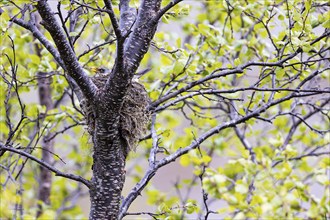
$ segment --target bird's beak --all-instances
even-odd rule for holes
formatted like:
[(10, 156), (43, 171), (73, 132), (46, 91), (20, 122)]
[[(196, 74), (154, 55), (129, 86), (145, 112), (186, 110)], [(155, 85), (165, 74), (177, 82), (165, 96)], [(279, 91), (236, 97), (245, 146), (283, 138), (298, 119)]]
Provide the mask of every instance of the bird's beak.
[(98, 68), (96, 67), (90, 67), (89, 69), (94, 73), (98, 72)]

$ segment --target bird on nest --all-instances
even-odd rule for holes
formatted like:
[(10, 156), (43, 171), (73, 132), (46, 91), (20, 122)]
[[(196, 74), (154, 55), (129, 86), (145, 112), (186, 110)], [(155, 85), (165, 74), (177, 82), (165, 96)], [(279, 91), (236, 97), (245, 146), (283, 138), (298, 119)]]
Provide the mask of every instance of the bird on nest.
[[(93, 77), (94, 78), (102, 78), (102, 79), (106, 78), (110, 75), (111, 71), (109, 68), (103, 67), (90, 67), (91, 72), (95, 74)], [(132, 80), (134, 82), (139, 82), (139, 78), (143, 76), (144, 74), (148, 73), (151, 69), (152, 68), (147, 68), (139, 72), (135, 73), (135, 74)]]
[(105, 67), (90, 67), (89, 69), (95, 74), (97, 75), (106, 76), (110, 74), (111, 72), (111, 70)]

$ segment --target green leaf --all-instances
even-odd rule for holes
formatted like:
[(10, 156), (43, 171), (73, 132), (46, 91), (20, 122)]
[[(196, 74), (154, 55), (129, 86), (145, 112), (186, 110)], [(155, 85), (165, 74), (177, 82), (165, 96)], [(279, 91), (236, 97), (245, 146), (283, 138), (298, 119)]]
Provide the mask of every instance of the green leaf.
[(198, 31), (205, 36), (208, 36), (210, 34), (210, 30), (209, 26), (208, 26), (204, 24), (198, 24)]
[(189, 166), (191, 164), (190, 157), (186, 154), (180, 157), (180, 164), (185, 167)]
[(323, 27), (329, 29), (330, 27), (330, 19), (329, 19), (323, 23), (322, 26)]
[(242, 194), (246, 194), (247, 193), (249, 189), (247, 185), (242, 183), (238, 184), (236, 184), (235, 187), (235, 191)]
[(196, 204), (194, 204), (190, 202), (185, 205), (187, 214), (191, 214), (195, 212), (197, 209), (197, 208)]
[(203, 155), (202, 158), (202, 162), (203, 160), (204, 165), (207, 165), (211, 162), (212, 158), (211, 157), (207, 155)]
[(241, 62), (240, 58), (236, 58), (234, 61), (234, 65), (237, 66), (238, 66), (242, 63)]
[(173, 74), (178, 74), (182, 72), (183, 71), (187, 61), (187, 58), (183, 56), (184, 57), (180, 57), (175, 63), (173, 69)]
[(161, 18), (163, 23), (168, 24), (169, 23), (168, 16), (167, 15), (163, 15), (165, 16), (161, 16), (163, 17)]

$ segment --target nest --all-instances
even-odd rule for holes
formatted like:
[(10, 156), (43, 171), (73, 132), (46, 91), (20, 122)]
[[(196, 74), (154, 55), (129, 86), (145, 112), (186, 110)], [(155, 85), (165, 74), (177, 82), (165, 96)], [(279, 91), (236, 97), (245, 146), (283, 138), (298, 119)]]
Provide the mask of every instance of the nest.
[[(139, 139), (145, 134), (147, 130), (147, 126), (150, 120), (150, 114), (146, 108), (150, 101), (148, 94), (143, 85), (137, 82), (131, 82), (131, 83), (123, 100), (123, 103), (120, 112), (120, 130), (122, 137), (125, 141), (127, 145), (127, 151), (135, 150), (137, 146)], [(93, 116), (92, 107), (87, 105), (83, 108), (88, 126), (88, 132), (93, 135), (95, 127), (95, 121)], [(108, 77), (109, 76), (101, 76), (97, 74), (97, 75), (92, 78), (92, 80), (99, 89), (104, 86)]]
[(135, 150), (139, 139), (145, 134), (147, 130), (147, 126), (150, 120), (150, 112), (148, 112), (146, 108), (150, 101), (148, 94), (143, 85), (137, 82), (132, 82), (129, 88), (125, 97), (124, 98), (122, 107), (120, 111), (120, 125), (122, 134), (127, 143), (129, 150)]

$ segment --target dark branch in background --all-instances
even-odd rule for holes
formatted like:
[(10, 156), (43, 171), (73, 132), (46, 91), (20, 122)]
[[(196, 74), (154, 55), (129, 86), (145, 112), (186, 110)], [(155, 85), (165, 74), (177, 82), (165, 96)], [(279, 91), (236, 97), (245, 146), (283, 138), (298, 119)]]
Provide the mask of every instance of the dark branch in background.
[[(12, 173), (10, 169), (10, 166), (7, 167), (1, 164), (0, 163), (0, 167), (6, 171), (8, 175), (8, 177), (13, 183), (15, 181), (14, 176), (13, 178)], [(4, 188), (5, 186), (3, 183), (2, 187)]]
[[(26, 146), (28, 147), (24, 148), (24, 152), (31, 154), (32, 154), (33, 151), (38, 148), (37, 145), (42, 138), (45, 133), (45, 131), (48, 125), (48, 123), (42, 128), (40, 128), (39, 123), (38, 121), (36, 126), (38, 130), (35, 135), (36, 140), (34, 141), (36, 142), (30, 141), (30, 143)], [(16, 181), (21, 175), (20, 175), (23, 171), (23, 170), (29, 159), (29, 158), (26, 157), (21, 166), (20, 166), (15, 178)], [(41, 119), (45, 118), (43, 117), (38, 116), (38, 120)], [(18, 149), (20, 149), (20, 147), (15, 148)], [(19, 132), (18, 135), (16, 136), (19, 136)], [(8, 144), (7, 146), (9, 146)], [(14, 172), (14, 169), (13, 170)]]
[[(35, 122), (31, 134), (27, 137), (31, 140), (29, 142), (24, 149), (24, 152), (31, 154), (34, 150), (34, 149), (38, 149), (40, 147), (36, 147), (39, 142), (41, 139), (48, 124), (47, 124), (42, 128), (41, 129), (40, 125), (42, 121), (41, 118), (38, 113), (38, 118), (34, 121), (29, 119), (24, 122), (15, 136), (15, 139), (12, 140), (12, 144), (16, 142), (20, 136), (20, 131), (24, 129), (25, 127), (26, 126), (33, 122)], [(8, 163), (10, 163), (12, 167), (12, 174), (14, 174), (15, 170), (18, 169), (17, 173), (14, 179), (17, 180), (19, 176), (20, 177), (23, 170), (28, 160), (28, 158), (27, 158), (21, 163), (19, 163), (22, 159), (20, 155), (19, 158), (12, 162), (10, 162), (12, 153), (10, 154), (8, 158)], [(59, 158), (63, 163), (64, 161), (57, 155), (52, 153), (52, 152), (48, 152)], [(7, 179), (3, 185), (4, 187), (7, 185), (9, 178), (7, 178)], [(12, 146), (10, 145), (6, 144), (8, 145), (6, 146)], [(19, 147), (16, 149), (20, 149)]]
[[(46, 112), (54, 108), (54, 106), (51, 94), (51, 88), (52, 78), (48, 77), (44, 77), (52, 73), (38, 72), (38, 87), (39, 99), (40, 105), (46, 106)], [(50, 205), (50, 199), (52, 180), (52, 176), (50, 171), (41, 165), (40, 170), (40, 175), (38, 183), (39, 183), (38, 192), (38, 200), (42, 201), (45, 204)], [(48, 164), (53, 164), (53, 159), (51, 156), (50, 152), (52, 152), (54, 147), (54, 141), (46, 142), (45, 139), (52, 134), (48, 133), (42, 138), (41, 147), (42, 145), (42, 155), (41, 160)], [(36, 217), (38, 218), (44, 211), (42, 205), (38, 203), (38, 209)], [(46, 114), (42, 114), (40, 120), (44, 120)]]
[(35, 147), (24, 147), (26, 148), (17, 147), (16, 149), (20, 150), (22, 149), (26, 151), (27, 153), (27, 150), (31, 150), (38, 149), (47, 151), (48, 153), (54, 156), (58, 159), (64, 164), (66, 164), (64, 160), (57, 154), (56, 154), (49, 150), (43, 149), (43, 147), (39, 147), (33, 146)]
[(48, 137), (45, 138), (45, 141), (48, 142), (52, 140), (58, 136), (59, 134), (63, 134), (64, 133), (68, 130), (77, 126), (81, 126), (86, 124), (84, 123), (75, 123), (71, 125), (69, 125), (67, 126), (62, 129), (62, 130), (54, 132), (53, 134)]
[[(256, 163), (255, 153), (251, 145), (245, 137), (245, 134), (241, 132), (241, 131), (236, 125), (234, 128), (236, 135), (239, 139), (246, 150), (249, 151), (249, 152), (251, 159), (252, 162)], [(229, 115), (231, 120), (233, 120), (239, 116), (236, 110), (235, 110), (232, 108), (236, 105), (235, 104), (232, 100)]]
[(89, 20), (85, 21), (85, 22), (83, 26), (76, 36), (72, 37), (75, 38), (73, 40), (73, 44), (75, 44), (82, 34), (87, 26), (89, 22)]
[(95, 8), (87, 4), (82, 3), (77, 1), (73, 1), (74, 3), (84, 7), (88, 9), (94, 10), (98, 12), (107, 12), (107, 10), (100, 8)]
[(226, 1), (227, 9), (227, 15), (224, 23), (223, 32), (223, 37), (225, 34), (225, 30), (227, 25), (228, 19), (230, 23), (231, 38), (233, 38), (233, 28), (232, 19), (232, 15), (231, 15), (234, 9), (234, 8), (230, 3), (228, 0), (224, 0)]
[[(278, 160), (273, 163), (272, 166), (272, 167), (276, 167), (279, 164), (287, 160), (292, 161), (296, 160), (300, 160), (306, 157), (316, 157), (324, 155), (330, 156), (330, 151), (320, 152), (314, 152), (321, 148), (318, 147), (312, 150), (308, 153), (298, 156), (285, 159)], [(329, 146), (329, 142), (327, 145)]]
[(277, 92), (279, 93), (283, 91), (287, 91), (301, 93), (301, 92), (308, 93), (312, 93), (310, 94), (316, 93), (323, 94), (330, 93), (330, 89), (321, 89), (323, 90), (317, 89), (296, 89), (276, 88), (260, 88), (252, 86), (250, 87), (233, 89), (223, 90), (217, 90), (211, 89), (196, 91), (192, 91), (188, 94), (183, 96), (179, 96), (179, 97), (158, 107), (153, 111), (158, 112), (159, 112), (168, 108), (168, 107), (176, 105), (178, 103), (195, 96), (213, 94), (230, 94), (238, 92), (249, 91), (254, 91), (273, 92)]
[(162, 53), (174, 54), (180, 51), (180, 49), (176, 49), (171, 51), (169, 51), (164, 48), (158, 47), (156, 43), (155, 42), (151, 42), (151, 46), (155, 48), (159, 51), (164, 52)]
[(30, 159), (31, 160), (35, 161), (35, 162), (51, 171), (57, 176), (61, 176), (65, 178), (77, 181), (82, 183), (89, 188), (90, 188), (90, 182), (80, 176), (72, 174), (70, 174), (62, 172), (56, 168), (45, 162), (28, 153), (24, 151), (19, 150), (15, 149), (17, 148), (9, 147), (1, 143), (0, 144), (0, 150), (10, 151), (23, 156)]
[[(69, 194), (69, 195), (65, 197), (63, 201), (61, 206), (56, 210), (56, 215), (55, 219), (59, 219), (61, 214), (65, 211), (73, 209), (81, 197), (89, 193), (85, 192), (83, 192), (83, 190), (81, 186), (81, 182), (80, 184), (79, 182), (77, 188), (70, 193)], [(70, 202), (70, 205), (67, 204)]]
[(239, 66), (235, 68), (234, 69), (221, 71), (221, 69), (217, 69), (207, 76), (196, 81), (191, 82), (191, 83), (184, 87), (174, 92), (162, 97), (156, 101), (150, 104), (149, 109), (153, 109), (159, 105), (160, 104), (186, 91), (187, 91), (197, 85), (199, 85), (209, 80), (216, 78), (223, 77), (239, 73), (243, 73), (243, 71), (249, 67), (254, 66), (276, 66), (283, 67), (283, 64), (294, 57), (299, 53), (303, 51), (301, 50), (297, 50), (296, 52), (290, 55), (283, 59), (276, 62), (269, 63), (263, 62), (265, 63), (257, 62), (249, 62), (245, 64)]

